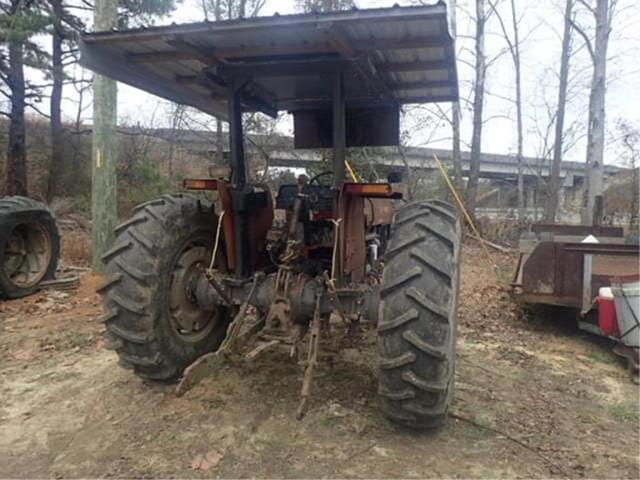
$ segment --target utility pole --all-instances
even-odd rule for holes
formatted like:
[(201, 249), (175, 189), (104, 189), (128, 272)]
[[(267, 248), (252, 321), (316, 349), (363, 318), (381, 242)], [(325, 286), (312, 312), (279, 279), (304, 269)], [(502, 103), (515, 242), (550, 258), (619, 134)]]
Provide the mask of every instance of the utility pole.
[[(96, 73), (93, 84), (94, 101), (93, 105), (92, 180), (92, 264), (93, 270), (99, 272), (103, 271), (102, 255), (112, 246), (114, 238), (113, 232), (117, 219), (116, 139), (117, 105), (117, 82)], [(117, 12), (118, 0), (96, 0), (94, 14), (94, 30), (99, 31), (111, 30), (117, 26)]]

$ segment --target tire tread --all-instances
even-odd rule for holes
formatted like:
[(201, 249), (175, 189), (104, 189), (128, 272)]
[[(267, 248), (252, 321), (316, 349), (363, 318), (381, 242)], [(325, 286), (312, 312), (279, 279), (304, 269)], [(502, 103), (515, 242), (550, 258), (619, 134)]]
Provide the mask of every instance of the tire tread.
[(411, 428), (434, 428), (444, 423), (452, 396), (455, 359), (455, 346), (460, 238), (460, 228), (455, 209), (446, 203), (425, 201), (407, 204), (397, 213), (385, 262), (381, 292), (381, 318), (378, 325), (378, 349), (379, 393), (384, 414), (392, 421)]

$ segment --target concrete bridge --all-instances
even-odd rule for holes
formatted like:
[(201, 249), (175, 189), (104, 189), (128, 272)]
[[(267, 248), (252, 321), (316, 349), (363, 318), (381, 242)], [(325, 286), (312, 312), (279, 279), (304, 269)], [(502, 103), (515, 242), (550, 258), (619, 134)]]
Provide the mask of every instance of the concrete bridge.
[[(252, 165), (263, 165), (268, 155), (270, 166), (302, 168), (322, 164), (325, 157), (321, 150), (298, 150), (293, 148), (293, 137), (277, 135), (263, 135), (249, 134), (247, 138), (245, 151)], [(210, 131), (186, 130), (172, 131), (168, 129), (152, 129), (145, 133), (151, 136), (175, 142), (181, 147), (193, 153), (213, 159), (216, 152), (215, 133)], [(514, 183), (517, 179), (517, 158), (512, 155), (484, 153), (481, 155), (480, 178), (499, 180), (508, 183)], [(405, 147), (403, 151), (407, 162), (412, 170), (422, 171), (437, 170), (437, 165), (433, 158), (434, 153), (448, 168), (452, 168), (452, 151), (443, 149), (416, 147)], [(404, 162), (397, 147), (367, 148), (367, 160), (384, 170), (393, 169), (405, 169)], [(523, 174), (526, 183), (535, 184), (539, 178), (547, 179), (550, 174), (550, 160), (530, 157), (525, 157)], [(585, 164), (580, 162), (562, 161), (560, 175), (564, 188), (580, 187), (584, 182)], [(470, 152), (461, 152), (463, 175), (468, 176), (470, 165)], [(622, 169), (607, 165), (605, 169), (605, 176), (613, 175)], [(223, 151), (225, 156), (229, 154), (228, 139), (226, 133), (223, 137)]]
[[(483, 153), (481, 157), (480, 170), (480, 178), (500, 180), (509, 182), (517, 180), (517, 160), (515, 156)], [(310, 165), (319, 164), (324, 160), (321, 152), (310, 150), (278, 149), (265, 149), (263, 153), (268, 154), (271, 166), (303, 168)], [(448, 168), (452, 166), (452, 152), (448, 150), (430, 148), (404, 147), (405, 160), (412, 170), (437, 170), (437, 165), (433, 157), (434, 153)], [(404, 162), (397, 148), (387, 148), (370, 149), (366, 159), (373, 164), (395, 169), (404, 167)], [(525, 182), (532, 182), (540, 178), (548, 178), (550, 174), (550, 161), (543, 159), (525, 157), (523, 173)], [(560, 175), (563, 180), (563, 186), (569, 188), (579, 185), (583, 182), (585, 170), (584, 163), (568, 161), (562, 161)], [(470, 152), (461, 152), (463, 175), (468, 176), (470, 167)], [(612, 175), (619, 171), (619, 167), (605, 166), (605, 175)], [(250, 146), (248, 150), (255, 155), (254, 149)]]

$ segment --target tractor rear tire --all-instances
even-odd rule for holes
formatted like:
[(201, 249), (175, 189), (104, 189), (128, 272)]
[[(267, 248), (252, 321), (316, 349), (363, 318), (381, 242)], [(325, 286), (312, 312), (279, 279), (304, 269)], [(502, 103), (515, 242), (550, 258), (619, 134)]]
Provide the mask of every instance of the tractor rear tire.
[(37, 292), (40, 282), (54, 278), (60, 256), (60, 237), (55, 218), (53, 214), (45, 204), (26, 197), (18, 196), (0, 198), (0, 298), (19, 298)]
[(393, 422), (415, 429), (436, 428), (445, 422), (453, 393), (455, 356), (460, 247), (460, 225), (453, 207), (443, 202), (422, 201), (408, 204), (397, 213), (392, 230), (391, 239), (386, 253), (381, 292), (380, 320), (378, 326), (379, 390), (384, 414)]
[[(136, 207), (133, 217), (117, 227), (115, 245), (104, 255), (106, 282), (97, 291), (103, 295), (105, 308), (106, 346), (116, 351), (122, 366), (133, 370), (139, 376), (147, 380), (168, 381), (177, 379), (186, 367), (201, 355), (215, 350), (223, 340), (229, 320), (227, 309), (221, 308), (208, 313), (199, 308), (193, 297), (194, 280), (209, 264), (217, 222), (212, 203), (189, 195), (166, 195)], [(219, 267), (224, 269), (222, 252), (218, 252)]]

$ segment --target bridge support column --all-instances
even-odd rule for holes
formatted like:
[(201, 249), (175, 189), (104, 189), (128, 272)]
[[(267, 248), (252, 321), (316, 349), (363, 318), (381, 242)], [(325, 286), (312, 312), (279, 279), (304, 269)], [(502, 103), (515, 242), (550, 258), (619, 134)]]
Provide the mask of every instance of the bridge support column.
[(525, 186), (525, 208), (531, 208), (535, 207), (535, 186), (531, 184), (529, 184)]

